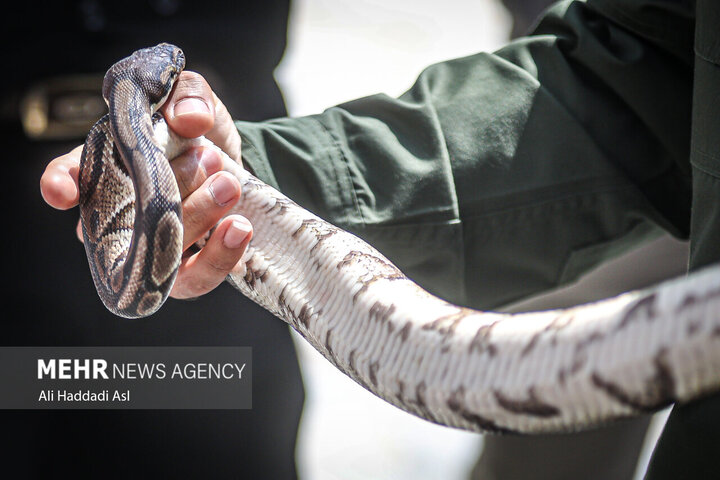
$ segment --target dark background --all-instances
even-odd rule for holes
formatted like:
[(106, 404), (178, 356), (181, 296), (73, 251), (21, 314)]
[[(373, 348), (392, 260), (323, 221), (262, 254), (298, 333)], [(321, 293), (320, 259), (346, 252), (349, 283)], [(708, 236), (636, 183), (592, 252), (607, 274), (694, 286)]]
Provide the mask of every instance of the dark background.
[(0, 468), (21, 478), (43, 478), (73, 473), (108, 478), (140, 477), (295, 478), (294, 445), (304, 395), (296, 358), (286, 325), (224, 286), (191, 303), (170, 299), (157, 315), (141, 320), (124, 320), (107, 313), (94, 290), (83, 247), (74, 235), (78, 211), (58, 212), (45, 205), (39, 193), (39, 179), (48, 161), (82, 142), (86, 132), (65, 140), (29, 140), (22, 130), (18, 110), (21, 99), (33, 85), (47, 85), (53, 78), (84, 74), (103, 74), (111, 64), (135, 50), (167, 40), (184, 48), (189, 68), (203, 73), (236, 119), (256, 120), (285, 115), (283, 100), (271, 74), (284, 52), (289, 2), (145, 1), (102, 2), (88, 0), (57, 2), (13, 2), (3, 7), (1, 33), (4, 64), (0, 113), (5, 172), (3, 190), (3, 308), (0, 345), (76, 346), (131, 345), (219, 345), (250, 346), (253, 350), (253, 410), (228, 411), (0, 411)]

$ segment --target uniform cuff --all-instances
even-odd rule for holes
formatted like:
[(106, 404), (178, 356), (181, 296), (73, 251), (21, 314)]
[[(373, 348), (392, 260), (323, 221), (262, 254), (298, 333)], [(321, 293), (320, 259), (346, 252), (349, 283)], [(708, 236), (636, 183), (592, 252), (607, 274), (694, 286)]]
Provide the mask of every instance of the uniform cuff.
[(235, 124), (241, 138), (241, 154), (243, 165), (251, 171), (259, 179), (279, 190), (278, 182), (275, 177), (264, 149), (260, 149), (258, 146), (263, 145), (261, 128), (258, 123), (240, 121), (236, 121)]

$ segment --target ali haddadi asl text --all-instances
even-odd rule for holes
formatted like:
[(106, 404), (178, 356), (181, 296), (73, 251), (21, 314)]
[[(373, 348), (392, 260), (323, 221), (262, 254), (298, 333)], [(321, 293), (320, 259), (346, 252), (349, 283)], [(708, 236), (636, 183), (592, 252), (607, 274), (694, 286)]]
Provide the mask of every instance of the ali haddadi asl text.
[(38, 402), (107, 402), (111, 401), (116, 402), (130, 402), (130, 390), (114, 390), (112, 394), (107, 390), (103, 390), (99, 392), (84, 390), (72, 391), (59, 389), (57, 390), (41, 390), (39, 395)]

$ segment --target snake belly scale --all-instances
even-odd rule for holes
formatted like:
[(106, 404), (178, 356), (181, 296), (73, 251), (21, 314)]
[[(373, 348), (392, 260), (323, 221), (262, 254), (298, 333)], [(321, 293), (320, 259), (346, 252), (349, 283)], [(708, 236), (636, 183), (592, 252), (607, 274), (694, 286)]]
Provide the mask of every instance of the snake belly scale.
[[(535, 433), (577, 430), (707, 395), (720, 389), (720, 265), (643, 290), (569, 309), (515, 314), (483, 312), (451, 304), (424, 291), (375, 249), (358, 238), (307, 211), (224, 156), (224, 168), (240, 180), (244, 194), (232, 211), (246, 216), (254, 226), (254, 236), (242, 260), (244, 271), (227, 277), (233, 286), (292, 326), (334, 365), (373, 393), (404, 410), (432, 422), (475, 431)], [(146, 315), (161, 305), (173, 281), (182, 248), (169, 240), (170, 234), (182, 236), (179, 206), (170, 168), (146, 167), (150, 173), (132, 173), (138, 163), (155, 162), (167, 164), (167, 158), (193, 145), (215, 146), (205, 139), (180, 139), (159, 118), (151, 132), (153, 99), (139, 86), (127, 90), (141, 99), (122, 99), (121, 106), (143, 104), (144, 128), (112, 125), (123, 120), (139, 126), (138, 119), (112, 112), (112, 91), (110, 120), (101, 121), (87, 140), (85, 162), (92, 165), (81, 170), (81, 197), (86, 248), (96, 285), (106, 305), (121, 316), (135, 317)], [(149, 61), (146, 71), (157, 76), (165, 73), (180, 50), (164, 43), (127, 62), (135, 67)], [(151, 145), (146, 157), (140, 157), (141, 145)], [(119, 161), (130, 149), (134, 161)], [(144, 190), (151, 190), (150, 197), (164, 201), (146, 201)], [(107, 174), (125, 186), (112, 186)], [(150, 208), (141, 215), (130, 211)], [(127, 193), (137, 192), (137, 201)]]

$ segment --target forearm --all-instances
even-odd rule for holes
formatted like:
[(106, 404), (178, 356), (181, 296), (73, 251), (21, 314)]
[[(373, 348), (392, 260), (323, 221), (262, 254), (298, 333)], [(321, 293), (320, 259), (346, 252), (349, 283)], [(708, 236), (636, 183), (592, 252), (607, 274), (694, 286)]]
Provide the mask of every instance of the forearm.
[(681, 126), (688, 115), (688, 68), (676, 54), (622, 28), (582, 3), (560, 6), (545, 18), (534, 35), (513, 43), (498, 52), (449, 61), (427, 68), (408, 92), (396, 100), (381, 94), (347, 103), (315, 116), (253, 124), (239, 122), (245, 161), (263, 178), (318, 214), (364, 237), (430, 290), (453, 301), (477, 307), (494, 307), (568, 281), (605, 259), (656, 233), (657, 225), (678, 235), (686, 235), (688, 189), (683, 162), (687, 151), (687, 131)]

